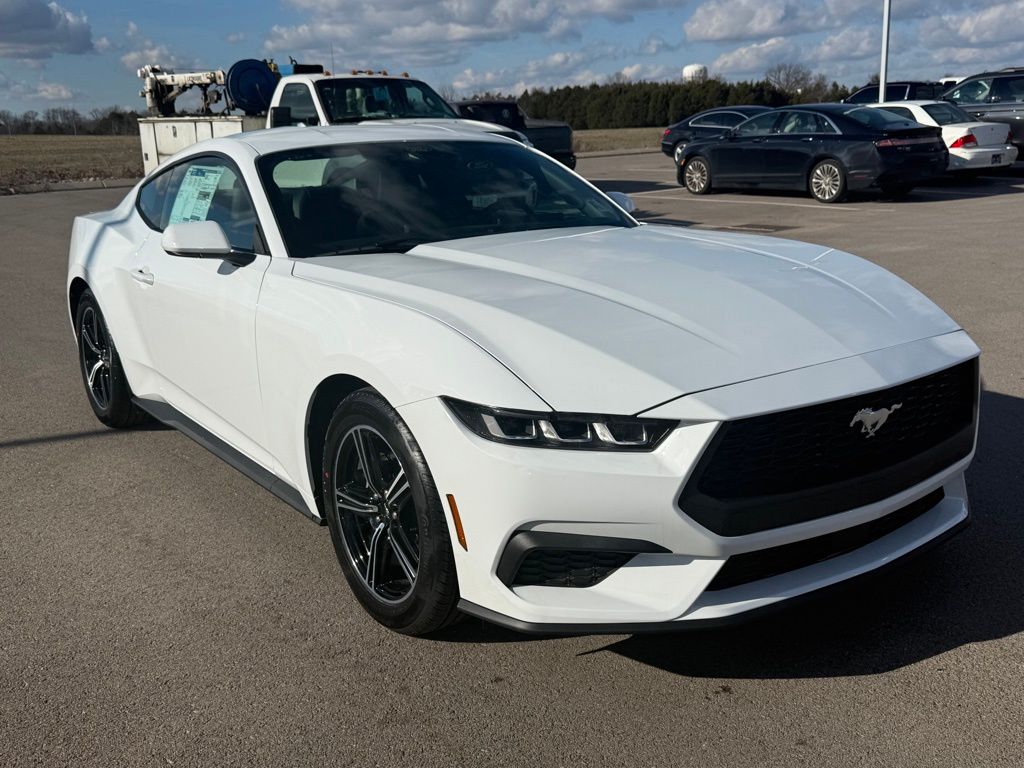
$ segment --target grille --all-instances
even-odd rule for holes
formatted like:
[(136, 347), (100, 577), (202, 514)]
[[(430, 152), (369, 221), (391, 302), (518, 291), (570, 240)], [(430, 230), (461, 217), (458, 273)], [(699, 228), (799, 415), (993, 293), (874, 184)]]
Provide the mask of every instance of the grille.
[(876, 520), (823, 536), (777, 547), (733, 556), (729, 558), (706, 589), (710, 591), (725, 589), (766, 578), (821, 562), (855, 550), (879, 539), (905, 525), (936, 506), (945, 496), (941, 488), (905, 507)]
[(546, 549), (534, 549), (524, 558), (512, 582), (513, 586), (537, 585), (544, 586), (577, 587), (590, 587), (602, 581), (632, 558), (635, 553)]
[[(977, 393), (977, 361), (973, 360), (925, 377), (883, 390), (798, 409), (723, 423), (705, 452), (680, 498), (681, 509), (704, 525), (724, 535), (737, 535), (812, 519), (877, 501), (922, 481), (969, 454), (973, 444), (973, 424)], [(894, 408), (886, 422), (871, 436), (860, 423), (850, 423), (860, 409)]]

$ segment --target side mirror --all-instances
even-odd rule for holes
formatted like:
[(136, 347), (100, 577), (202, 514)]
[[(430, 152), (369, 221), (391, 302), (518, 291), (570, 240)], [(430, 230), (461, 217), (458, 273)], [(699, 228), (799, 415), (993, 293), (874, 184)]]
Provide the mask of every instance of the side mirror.
[(269, 128), (292, 126), (291, 107), (272, 107), (269, 112)]
[(193, 221), (169, 225), (162, 234), (161, 245), (164, 251), (171, 255), (183, 257), (221, 259), (241, 267), (255, 260), (254, 254), (234, 250), (220, 225), (213, 221)]
[(627, 213), (631, 213), (636, 210), (636, 204), (630, 196), (624, 193), (616, 191), (610, 191), (605, 194), (622, 209)]

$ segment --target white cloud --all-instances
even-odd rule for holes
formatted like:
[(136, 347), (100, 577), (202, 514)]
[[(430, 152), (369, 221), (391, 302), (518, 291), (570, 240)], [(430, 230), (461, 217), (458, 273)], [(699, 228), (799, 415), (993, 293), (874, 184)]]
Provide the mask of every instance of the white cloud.
[(761, 76), (766, 69), (782, 61), (799, 61), (801, 57), (799, 48), (789, 38), (778, 36), (765, 41), (744, 46), (721, 55), (715, 60), (711, 68), (713, 73), (742, 74)]
[(291, 0), (293, 6), (310, 13), (309, 21), (294, 25), (275, 25), (263, 45), (268, 54), (289, 54), (324, 60), (333, 42), (336, 52), (344, 50), (345, 66), (436, 66), (457, 64), (474, 47), (517, 38), (526, 33), (557, 39), (571, 37), (589, 20), (599, 18), (629, 22), (637, 13), (658, 8), (683, 8), (688, 0), (439, 0), (381, 0), (371, 3), (360, 0)]
[(238, 32), (234, 33), (230, 33), (225, 37), (225, 41), (230, 44), (236, 44), (242, 42), (246, 40), (246, 34), (243, 32)]
[(983, 46), (1006, 42), (1015, 42), (1021, 39), (1021, 22), (1024, 17), (1024, 0), (1016, 0), (1012, 2), (997, 3), (985, 8), (968, 13), (935, 15), (921, 23), (921, 42), (930, 45), (965, 46)]
[(77, 15), (67, 10), (55, 2), (46, 3), (41, 0), (0, 0), (0, 58), (31, 59), (46, 59), (58, 53), (73, 54), (91, 53), (94, 49), (91, 28), (85, 15)]
[(45, 82), (40, 82), (36, 87), (34, 95), (39, 98), (50, 101), (70, 101), (74, 96), (74, 92), (64, 84)]
[(142, 33), (138, 25), (130, 21), (125, 36), (125, 42), (128, 49), (121, 57), (121, 62), (126, 69), (133, 71), (143, 66), (153, 64), (158, 64), (166, 68), (178, 69), (187, 68), (194, 68), (198, 66), (196, 60), (172, 51), (167, 44), (155, 42)]

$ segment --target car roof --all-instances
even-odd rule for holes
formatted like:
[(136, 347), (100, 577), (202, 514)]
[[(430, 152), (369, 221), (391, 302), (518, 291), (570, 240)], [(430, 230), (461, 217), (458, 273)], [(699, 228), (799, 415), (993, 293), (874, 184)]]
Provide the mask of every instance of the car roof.
[(513, 98), (485, 98), (481, 99), (470, 99), (460, 100), (453, 102), (456, 106), (461, 106), (478, 104), (482, 105), (499, 104), (505, 105), (506, 104), (517, 104), (517, 100)]
[(857, 106), (883, 107), (888, 106), (924, 106), (940, 104), (949, 106), (949, 102), (933, 99), (927, 99), (925, 100), (910, 100), (888, 101), (880, 104), (876, 103), (871, 103)]
[(312, 83), (323, 80), (342, 79), (373, 79), (421, 82), (416, 78), (405, 75), (399, 75), (387, 74), (381, 71), (371, 73), (359, 71), (347, 71), (349, 72), (326, 73), (305, 73), (288, 75), (281, 78), (279, 82), (285, 84), (295, 82)]
[(697, 113), (693, 116), (712, 112), (729, 111), (744, 114), (748, 112), (758, 112), (769, 111), (773, 108), (759, 105), (729, 105), (707, 109)]
[[(916, 85), (940, 85), (940, 81), (914, 81), (887, 81), (887, 87), (891, 86)], [(863, 90), (874, 87), (877, 88), (880, 83), (871, 83), (862, 87), (857, 90)]]

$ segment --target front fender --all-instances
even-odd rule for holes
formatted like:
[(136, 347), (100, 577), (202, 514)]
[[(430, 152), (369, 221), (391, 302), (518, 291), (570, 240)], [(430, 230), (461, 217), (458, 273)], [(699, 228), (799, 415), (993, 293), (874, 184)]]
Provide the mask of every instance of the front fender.
[(302, 492), (311, 510), (316, 509), (305, 448), (306, 417), (310, 401), (321, 382), (339, 373), (360, 379), (374, 388), (395, 408), (439, 395), (525, 410), (549, 410), (546, 403), (503, 365), (474, 342), (441, 321), (410, 308), (379, 298), (291, 275), (291, 259), (274, 258), (264, 279), (256, 316), (256, 338), (260, 382), (267, 429), (268, 450), (277, 462), (275, 473)]

